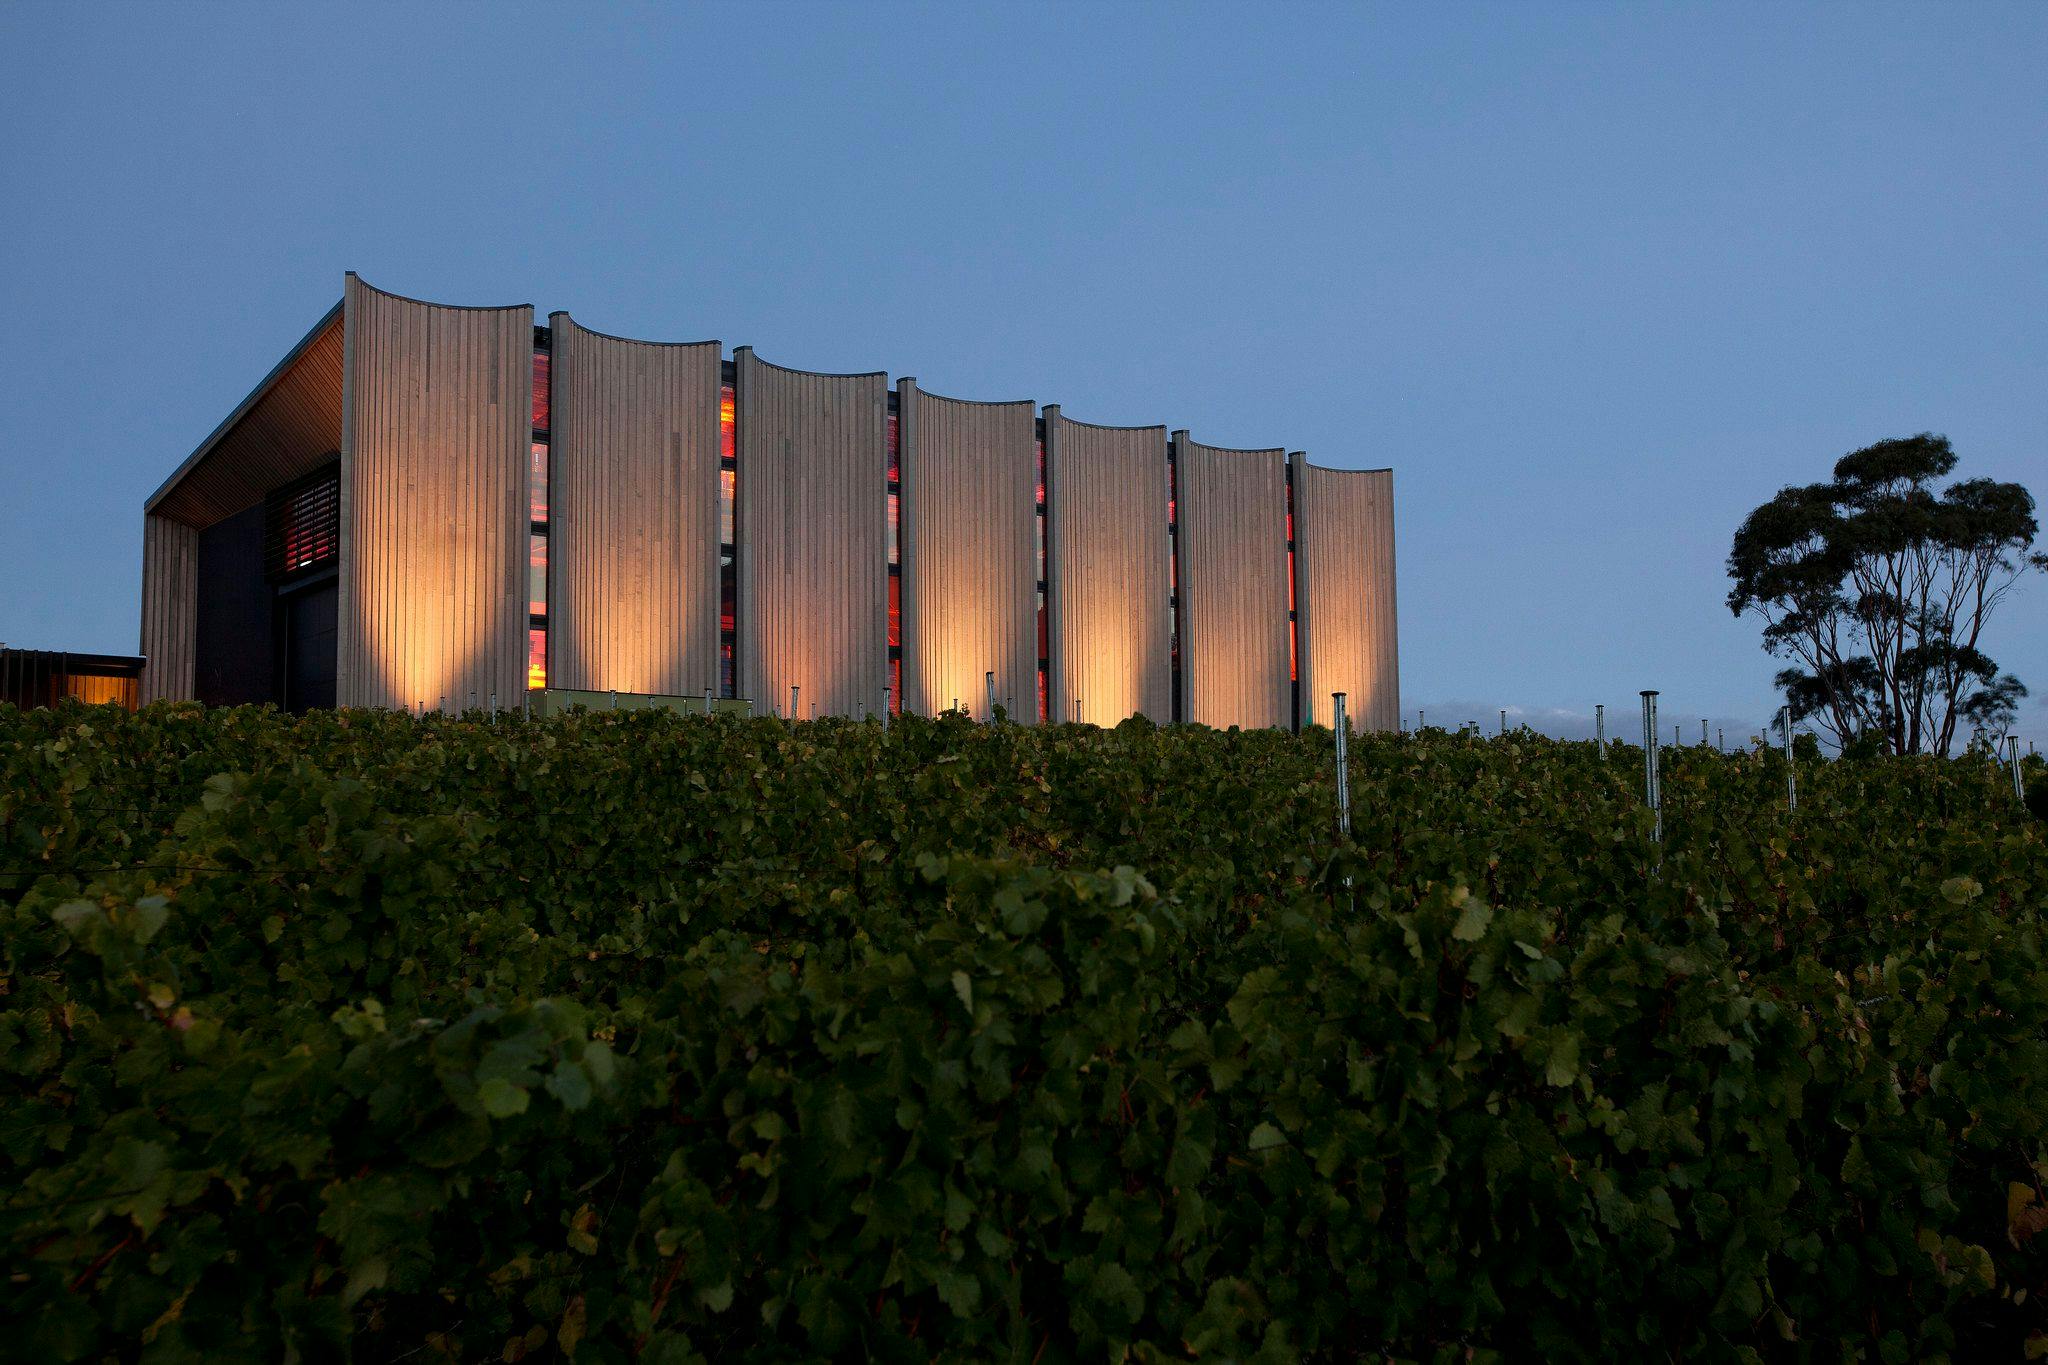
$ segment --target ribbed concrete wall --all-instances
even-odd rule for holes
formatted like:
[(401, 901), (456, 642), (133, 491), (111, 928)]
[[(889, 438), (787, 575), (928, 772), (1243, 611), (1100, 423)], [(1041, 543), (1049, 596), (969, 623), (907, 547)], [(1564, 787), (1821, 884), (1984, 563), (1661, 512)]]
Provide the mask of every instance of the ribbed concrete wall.
[(515, 703), (525, 689), (527, 510), (533, 309), (527, 306), (470, 310), (410, 300), (371, 288), (350, 273), (345, 298), (345, 388), (342, 448), (338, 701), (342, 706), (460, 706)]
[(901, 450), (902, 624), (904, 707), (915, 713), (931, 715), (958, 700), (979, 718), (986, 711), (986, 673), (994, 671), (996, 698), (1020, 724), (1036, 721), (1036, 608), (1035, 405), (1029, 401), (981, 404), (922, 392), (910, 378), (898, 383)]
[(1202, 445), (1179, 431), (1174, 437), (1178, 490), (1179, 588), (1183, 719), (1216, 727), (1286, 727), (1292, 724), (1292, 694), (1289, 664), (1286, 528), (1286, 455), (1283, 449), (1237, 450)]
[(566, 313), (552, 315), (552, 391), (550, 497), (549, 685), (569, 689), (696, 695), (718, 682), (720, 343), (657, 344), (607, 336), (578, 326)]
[(146, 657), (139, 692), (144, 703), (160, 700), (190, 700), (194, 697), (196, 662), (198, 529), (157, 515), (145, 515), (141, 624), (139, 652)]
[[(142, 627), (145, 699), (192, 696), (200, 678), (198, 534), (342, 451), (337, 697), (342, 705), (513, 704), (525, 686), (531, 308), (456, 309), (382, 293), (349, 275), (344, 299), (155, 494), (146, 508)], [(553, 429), (551, 682), (591, 690), (699, 693), (718, 669), (718, 346), (663, 345), (602, 336), (558, 314)], [(888, 681), (887, 376), (814, 374), (770, 365), (738, 350), (737, 689), (761, 710), (786, 711), (796, 684), (803, 715), (871, 713)], [(926, 394), (902, 382), (904, 702), (913, 710), (937, 710), (957, 697), (979, 709), (985, 670), (1017, 720), (1033, 715), (1036, 608), (1031, 404), (975, 404)], [(1046, 408), (1048, 695), (1054, 717), (1109, 724), (1138, 711), (1162, 720), (1173, 714), (1165, 428), (1106, 428), (1071, 421)], [(1182, 713), (1215, 726), (1287, 724), (1285, 494), (1277, 452), (1209, 448), (1180, 435)], [(1317, 469), (1296, 457), (1296, 592), (1304, 717), (1327, 724), (1331, 690), (1346, 690), (1361, 728), (1396, 727), (1399, 703), (1391, 473)]]
[(798, 709), (802, 716), (874, 714), (881, 705), (887, 674), (886, 374), (828, 375), (787, 369), (764, 362), (745, 347), (736, 349), (738, 588), (736, 649), (739, 694), (752, 699), (758, 712), (789, 712), (791, 686), (801, 688)]
[(1392, 474), (1390, 470), (1336, 470), (1310, 465), (1298, 454), (1293, 457), (1295, 476), (1297, 612), (1300, 635), (1300, 678), (1304, 720), (1329, 726), (1333, 719), (1332, 692), (1346, 691), (1349, 716), (1355, 729), (1392, 730), (1399, 727), (1399, 701)]
[(1050, 714), (1054, 720), (1073, 720), (1078, 698), (1082, 721), (1108, 726), (1137, 712), (1163, 723), (1172, 719), (1165, 427), (1113, 428), (1074, 422), (1049, 405), (1045, 410), (1048, 499), (1048, 601)]

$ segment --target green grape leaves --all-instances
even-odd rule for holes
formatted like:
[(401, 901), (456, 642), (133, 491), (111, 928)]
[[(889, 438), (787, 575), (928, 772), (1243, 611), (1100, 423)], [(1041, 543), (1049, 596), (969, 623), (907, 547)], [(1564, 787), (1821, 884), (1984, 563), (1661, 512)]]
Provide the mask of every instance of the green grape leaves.
[(1798, 815), (1785, 813), (1780, 754), (1667, 753), (1663, 845), (1651, 847), (1636, 758), (1532, 737), (1358, 736), (1352, 745), (1353, 835), (1336, 833), (1329, 731), (1275, 732), (816, 721), (575, 711), (543, 720), (155, 706), (135, 715), (74, 705), (0, 715), (0, 1222), (10, 1354), (37, 1359), (983, 1359), (2016, 1359), (2036, 1350), (2048, 1296), (2048, 850), (2005, 773), (1980, 758), (1804, 764)]

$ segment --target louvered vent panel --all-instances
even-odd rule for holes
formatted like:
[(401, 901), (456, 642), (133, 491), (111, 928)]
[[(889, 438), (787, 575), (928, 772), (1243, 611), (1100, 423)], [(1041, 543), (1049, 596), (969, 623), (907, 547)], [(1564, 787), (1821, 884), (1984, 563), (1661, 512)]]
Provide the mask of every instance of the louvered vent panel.
[(266, 505), (264, 557), (266, 575), (275, 582), (337, 562), (339, 555), (339, 468), (338, 463), (270, 495)]

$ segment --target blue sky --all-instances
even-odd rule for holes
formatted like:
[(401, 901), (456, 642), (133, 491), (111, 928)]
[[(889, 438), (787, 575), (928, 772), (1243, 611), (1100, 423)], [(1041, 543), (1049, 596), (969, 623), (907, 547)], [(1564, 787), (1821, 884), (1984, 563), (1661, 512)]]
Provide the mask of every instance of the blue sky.
[[(0, 332), (0, 641), (46, 648), (135, 649), (142, 500), (336, 298), (346, 268), (389, 290), (460, 303), (532, 302), (615, 334), (752, 344), (765, 359), (822, 370), (886, 369), (948, 395), (1057, 402), (1080, 420), (1181, 426), (1216, 444), (1305, 448), (1318, 463), (1396, 468), (1404, 711), (1494, 723), (1499, 707), (1568, 733), (1601, 701), (1629, 727), (1639, 687), (1661, 687), (1665, 718), (1747, 734), (1774, 706), (1756, 627), (1724, 609), (1727, 540), (1748, 508), (1869, 441), (1931, 429), (1953, 438), (1968, 472), (2048, 484), (2048, 6), (1870, 6), (944, 7), (80, 6), (0, 4), (1, 297), (12, 325)], [(2035, 578), (1995, 625), (1990, 651), (2033, 687), (2021, 732), (2048, 749), (2048, 578)]]

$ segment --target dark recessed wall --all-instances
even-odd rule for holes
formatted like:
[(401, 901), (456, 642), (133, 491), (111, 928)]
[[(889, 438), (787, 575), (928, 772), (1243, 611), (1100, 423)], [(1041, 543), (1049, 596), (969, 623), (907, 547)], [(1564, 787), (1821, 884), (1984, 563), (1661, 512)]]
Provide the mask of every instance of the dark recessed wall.
[(195, 697), (209, 706), (276, 701), (273, 592), (263, 570), (264, 508), (261, 503), (203, 530), (198, 539)]
[(295, 714), (318, 708), (332, 708), (336, 705), (338, 577), (331, 571), (312, 580), (279, 591), (276, 613), (284, 706)]

